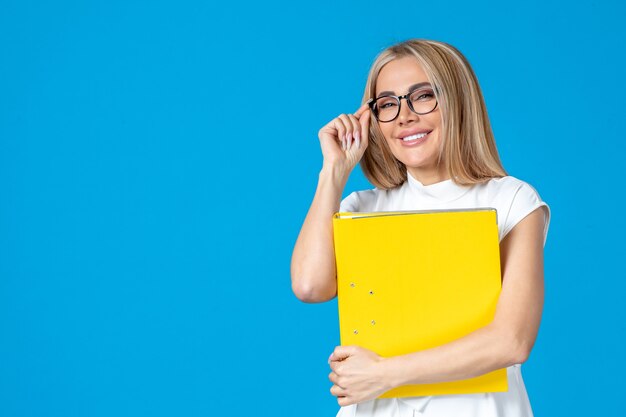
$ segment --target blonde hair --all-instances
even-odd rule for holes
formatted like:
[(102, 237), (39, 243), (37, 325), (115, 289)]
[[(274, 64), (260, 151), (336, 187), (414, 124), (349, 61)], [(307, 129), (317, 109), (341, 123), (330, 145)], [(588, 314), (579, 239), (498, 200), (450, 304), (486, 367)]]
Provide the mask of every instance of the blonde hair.
[[(377, 79), (382, 67), (391, 61), (408, 56), (416, 58), (434, 87), (442, 119), (442, 139), (438, 163), (443, 162), (452, 181), (461, 185), (470, 185), (483, 182), (495, 177), (502, 177), (507, 175), (500, 161), (483, 97), (476, 77), (467, 59), (455, 47), (442, 42), (419, 39), (412, 39), (388, 47), (377, 56), (370, 69), (363, 98), (363, 103), (375, 96)], [(375, 118), (371, 116), (370, 123), (369, 145), (364, 154), (360, 164), (365, 175), (372, 184), (381, 189), (395, 188), (407, 180), (407, 167), (393, 155), (381, 131)]]

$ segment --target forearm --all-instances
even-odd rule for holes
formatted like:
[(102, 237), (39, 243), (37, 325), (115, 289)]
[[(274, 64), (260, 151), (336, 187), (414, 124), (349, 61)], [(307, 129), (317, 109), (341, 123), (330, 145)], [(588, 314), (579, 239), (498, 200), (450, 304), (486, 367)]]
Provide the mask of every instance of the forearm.
[(320, 172), (317, 190), (300, 232), (293, 251), (291, 266), (292, 288), (298, 299), (309, 302), (319, 302), (331, 299), (336, 295), (336, 273), (333, 236), (332, 216), (339, 208), (343, 189), (348, 177), (340, 171), (329, 167), (324, 167)]
[(477, 330), (462, 338), (435, 348), (393, 357), (387, 358), (382, 362), (382, 371), (388, 385), (392, 388), (403, 385), (433, 383), (465, 379), (474, 377), (524, 361), (522, 350), (505, 331), (494, 326), (490, 325)]

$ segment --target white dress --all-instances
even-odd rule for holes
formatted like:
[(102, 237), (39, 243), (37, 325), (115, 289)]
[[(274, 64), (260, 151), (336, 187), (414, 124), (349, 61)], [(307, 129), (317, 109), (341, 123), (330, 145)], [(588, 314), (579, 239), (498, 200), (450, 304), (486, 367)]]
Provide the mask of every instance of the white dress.
[[(391, 190), (374, 189), (356, 192), (349, 195), (341, 202), (340, 211), (367, 212), (401, 210), (423, 210), (492, 207), (496, 209), (500, 242), (517, 223), (540, 206), (544, 206), (548, 209), (545, 213), (544, 246), (546, 241), (550, 217), (550, 207), (543, 201), (535, 189), (527, 183), (511, 176), (492, 179), (485, 183), (472, 186), (460, 186), (449, 180), (425, 186), (409, 174), (406, 182), (399, 187)], [(533, 417), (532, 411), (521, 373), (521, 363), (507, 368), (508, 384), (508, 392), (455, 395), (446, 395), (381, 399), (374, 399), (340, 408), (337, 417), (512, 417)]]

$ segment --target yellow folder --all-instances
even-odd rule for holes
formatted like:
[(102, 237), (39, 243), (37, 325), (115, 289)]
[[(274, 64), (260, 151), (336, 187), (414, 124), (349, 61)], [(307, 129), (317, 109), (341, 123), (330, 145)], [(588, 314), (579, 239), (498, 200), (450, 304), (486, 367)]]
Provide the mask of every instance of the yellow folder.
[[(491, 208), (478, 209), (359, 213), (336, 213), (333, 218), (335, 252), (336, 256), (340, 331), (341, 345), (357, 345), (371, 350), (384, 357), (394, 356), (432, 348), (460, 338), (490, 323), (493, 319), (501, 286), (500, 258), (496, 210)], [(506, 369), (500, 369), (474, 378), (440, 383), (401, 386), (384, 393), (380, 398), (508, 391)]]

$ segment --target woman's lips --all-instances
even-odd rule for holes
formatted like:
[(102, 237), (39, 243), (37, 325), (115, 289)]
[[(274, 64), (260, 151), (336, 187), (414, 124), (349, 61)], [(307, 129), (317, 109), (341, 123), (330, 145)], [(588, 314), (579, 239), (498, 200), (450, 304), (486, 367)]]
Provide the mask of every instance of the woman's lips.
[(424, 136), (420, 138), (409, 140), (400, 139), (401, 142), (403, 146), (411, 147), (420, 145), (422, 143), (427, 140), (430, 136), (430, 135), (433, 131), (429, 132)]

